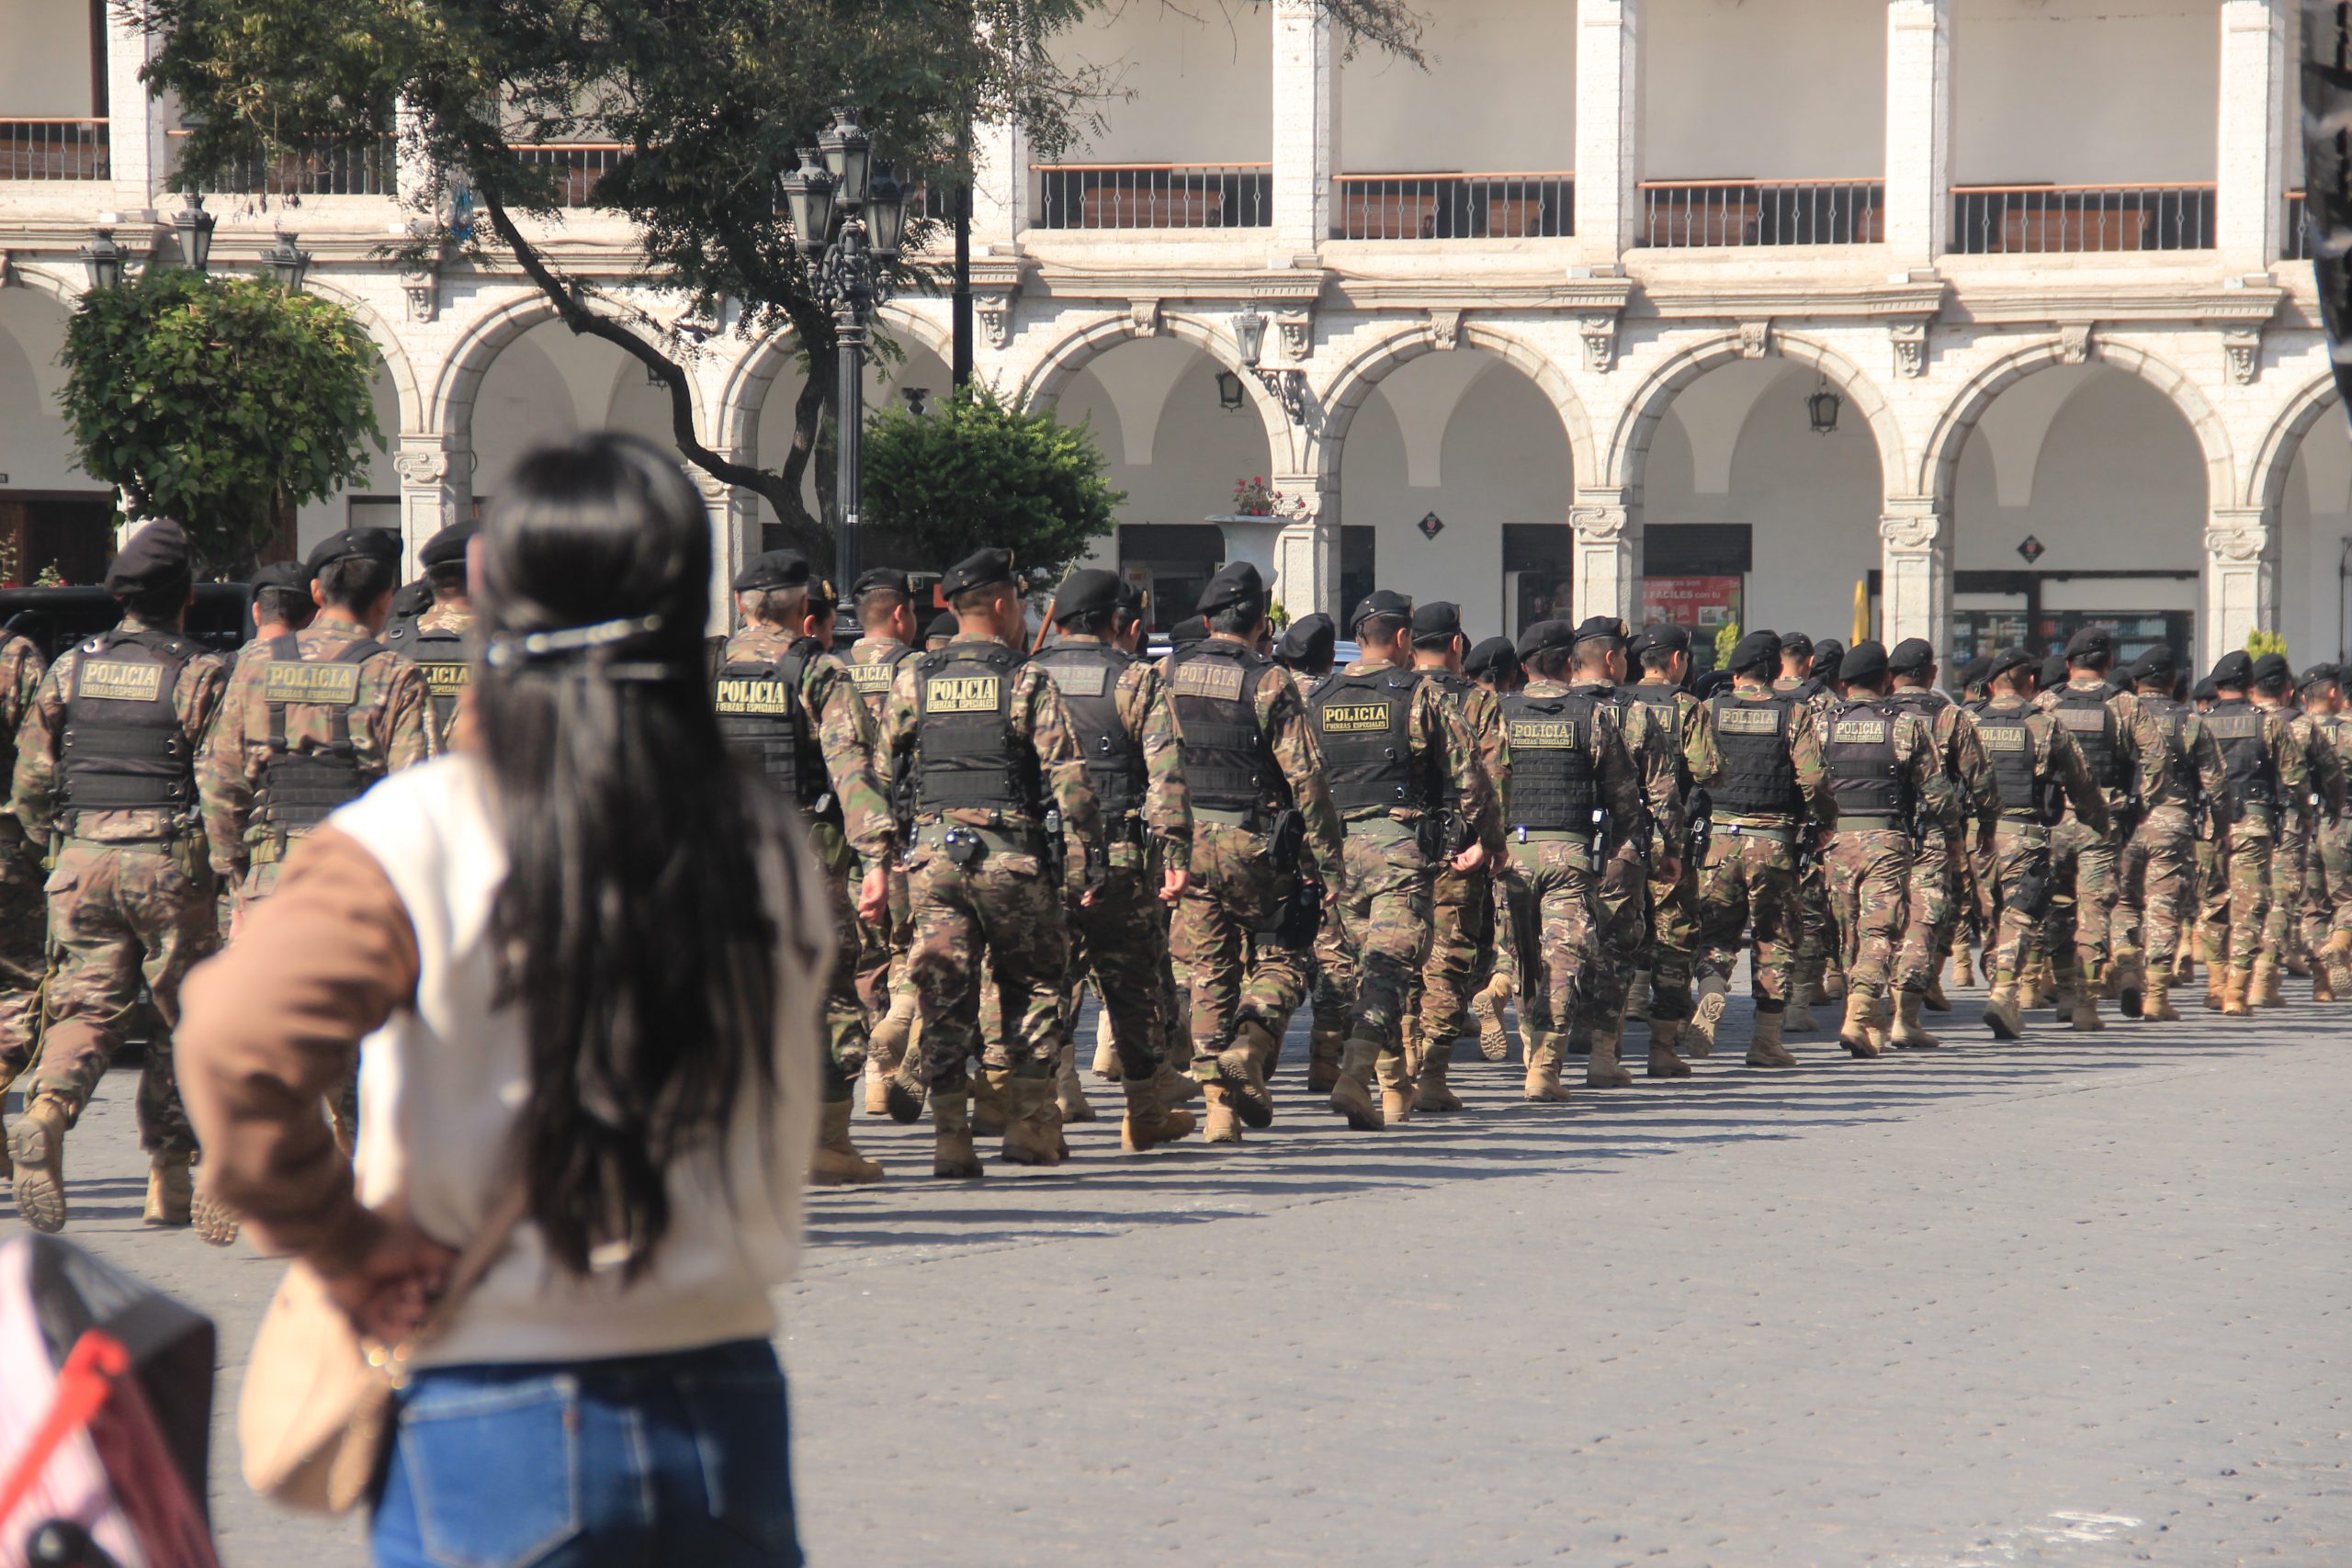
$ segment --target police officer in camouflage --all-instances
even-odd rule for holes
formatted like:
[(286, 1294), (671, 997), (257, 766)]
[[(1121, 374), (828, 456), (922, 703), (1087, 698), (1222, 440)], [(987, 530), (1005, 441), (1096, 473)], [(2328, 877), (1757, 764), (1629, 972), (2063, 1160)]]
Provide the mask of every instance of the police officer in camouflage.
[(423, 672), (430, 696), (430, 739), (435, 754), (452, 750), (459, 699), (470, 682), (469, 641), (474, 620), (470, 599), (469, 550), (480, 525), (469, 519), (442, 528), (424, 543), (418, 554), (432, 603), (415, 616), (394, 615), (383, 633), (383, 644), (413, 663)]
[(850, 1133), (853, 1090), (865, 1062), (865, 1018), (857, 990), (858, 944), (848, 937), (861, 919), (873, 924), (887, 912), (887, 866), (897, 853), (899, 833), (875, 768), (876, 738), (872, 716), (859, 696), (848, 666), (831, 651), (836, 594), (797, 550), (775, 550), (752, 558), (732, 582), (743, 625), (726, 640), (714, 676), (714, 702), (722, 736), (733, 750), (800, 809), (826, 882), (837, 927), (842, 933), (825, 997), (826, 1067), (811, 1179), (820, 1185), (860, 1184), (881, 1180), (883, 1169), (858, 1152)]
[(2270, 902), (2248, 995), (2251, 1004), (2276, 1008), (2285, 1005), (2281, 978), (2294, 942), (2303, 889), (2306, 847), (2317, 819), (2341, 814), (2345, 785), (2333, 750), (2325, 745), (2311, 718), (2290, 702), (2292, 671), (2282, 654), (2264, 654), (2254, 665), (2252, 694), (2255, 705), (2284, 720), (2293, 744), (2299, 749), (2308, 782), (2306, 787), (2283, 798), (2278, 835), (2272, 853)]
[[(956, 563), (941, 581), (960, 626), (952, 642), (900, 664), (881, 716), (879, 752), (911, 818), (905, 852), (914, 933), (909, 964), (919, 998), (921, 1052), (910, 1051), (888, 1088), (891, 1115), (910, 1122), (920, 1114), (922, 1090), (930, 1089), (935, 1133), (934, 1177), (965, 1180), (983, 1174), (973, 1146), (967, 1059), (977, 1053), (1001, 1092), (1006, 1114), (1001, 1156), (1014, 1164), (1057, 1165), (1066, 1155), (1052, 1092), (1062, 1040), (1061, 985), (1069, 957), (1061, 875), (1052, 863), (1049, 816), (1057, 816), (1065, 853), (1090, 866), (1102, 864), (1098, 808), (1070, 716), (1047, 671), (1023, 660), (1027, 612), (1011, 553), (990, 547)], [(992, 986), (1001, 1006), (995, 1037), (981, 1043), (981, 989)]]
[[(26, 842), (20, 823), (12, 813), (0, 813), (0, 1105), (4, 1105), (11, 1085), (26, 1071), (38, 1041), (40, 989), (44, 978), (47, 913), (40, 865), (40, 851)], [(47, 670), (47, 659), (30, 639), (11, 630), (0, 635), (0, 753), (13, 777), (17, 737)], [(0, 1180), (11, 1176), (5, 1119), (0, 1119)]]
[[(53, 866), (46, 886), (53, 953), (40, 1061), (23, 1084), (27, 1110), (9, 1132), (17, 1209), (34, 1229), (53, 1234), (67, 1223), (63, 1145), (125, 1032), (143, 977), (167, 1032), (177, 1021), (179, 986), (189, 968), (218, 948), (216, 887), (198, 807), (194, 766), (198, 744), (219, 707), (228, 677), (225, 663), (180, 633), (194, 592), (188, 544), (178, 525), (164, 519), (142, 526), (108, 567), (104, 585), (125, 609), (121, 624), (65, 651), (43, 676), (18, 735), (11, 807), (22, 828), (21, 855), (54, 843)], [(135, 1101), (141, 1144), (151, 1158), (144, 1223), (175, 1227), (191, 1224), (196, 1140), (178, 1095), (167, 1032), (150, 1043)], [(202, 1234), (224, 1244), (235, 1232), (224, 1218)]]
[[(1700, 858), (1680, 845), (1679, 875), (1669, 881), (1654, 874), (1649, 882), (1650, 939), (1642, 965), (1649, 990), (1645, 1011), (1649, 1027), (1648, 1077), (1687, 1077), (1690, 1071), (1679, 1060), (1678, 1047), (1702, 1058), (1713, 1051), (1714, 1021), (1721, 1019), (1720, 998), (1705, 1029), (1685, 1027), (1696, 1012), (1692, 991), (1696, 942), (1696, 900)], [(1696, 818), (1695, 779), (1713, 773), (1718, 762), (1707, 709), (1688, 689), (1690, 668), (1690, 633), (1681, 626), (1659, 623), (1645, 629), (1639, 640), (1640, 680), (1629, 693), (1643, 707), (1671, 760), (1687, 822)]]
[(1171, 941), (1174, 962), (1188, 977), (1194, 1069), (1205, 1090), (1209, 1143), (1239, 1143), (1243, 1126), (1270, 1126), (1274, 1108), (1265, 1083), (1278, 1051), (1283, 1022), (1305, 1000), (1326, 910), (1342, 885), (1341, 830), (1316, 736), (1291, 673), (1255, 650), (1271, 599), (1253, 564), (1229, 563), (1212, 578), (1199, 601), (1210, 635), (1172, 651), (1163, 664), (1181, 729), (1183, 774), (1194, 820), (1191, 879), (1177, 905)]
[[(1068, 577), (1055, 593), (1051, 611), (1057, 638), (1030, 661), (1049, 673), (1067, 710), (1100, 811), (1107, 860), (1089, 880), (1094, 897), (1069, 903), (1072, 954), (1063, 988), (1072, 997), (1091, 976), (1110, 1021), (1127, 1108), (1121, 1136), (1127, 1152), (1140, 1152), (1182, 1137), (1194, 1126), (1191, 1113), (1164, 1102), (1161, 1069), (1170, 1045), (1162, 994), (1170, 959), (1159, 906), (1176, 903), (1188, 885), (1193, 827), (1181, 754), (1181, 735), (1168, 688), (1157, 666), (1113, 645), (1119, 605), (1120, 580), (1111, 571), (1083, 568)], [(1065, 1043), (1059, 1071), (1074, 1082), (1073, 1045)]]
[[(2173, 650), (2160, 643), (2144, 653), (2130, 667), (2140, 706), (2154, 721), (2168, 752), (2165, 781), (2142, 802), (2143, 813), (2120, 857), (2117, 874), (2119, 894), (2114, 923), (2118, 965), (2143, 976), (2136, 1016), (2150, 1021), (2179, 1021), (2169, 995), (2182, 930), (2195, 919), (2194, 852), (2200, 824), (2227, 796), (2227, 774), (2218, 748), (2199, 713), (2174, 698), (2177, 671)], [(2134, 1012), (2128, 988), (2122, 996), (2127, 1016)]]
[(247, 649), (307, 626), (315, 616), (317, 607), (312, 592), (312, 581), (308, 568), (303, 562), (288, 560), (258, 568), (251, 581), (253, 595), (249, 611), (256, 635), (243, 646)]
[[(918, 1001), (906, 963), (912, 931), (904, 867), (895, 857), (887, 866), (888, 908), (885, 920), (866, 923), (860, 932), (859, 991), (869, 1022), (865, 1079), (867, 1112), (879, 1115), (887, 1110), (887, 1081), (905, 1055), (915, 1022)], [(876, 721), (901, 664), (922, 651), (914, 645), (919, 627), (909, 576), (898, 569), (876, 568), (864, 572), (853, 586), (853, 605), (861, 630), (847, 654), (853, 682)]]
[[(1974, 716), (1935, 688), (1937, 667), (1933, 648), (1922, 638), (1901, 640), (1888, 656), (1892, 702), (1918, 715), (1929, 726), (1940, 760), (1959, 798), (1963, 820), (1963, 834), (1946, 837), (1926, 823), (1914, 860), (1905, 928), (1894, 974), (1897, 1010), (1888, 1042), (1896, 1049), (1937, 1048), (1942, 1042), (1925, 1028), (1921, 1015), (1958, 923), (1964, 896), (1973, 903), (1974, 855), (1990, 850), (2000, 807), (1997, 788), (1975, 732)], [(1974, 826), (1973, 845), (1965, 840), (1969, 825)]]

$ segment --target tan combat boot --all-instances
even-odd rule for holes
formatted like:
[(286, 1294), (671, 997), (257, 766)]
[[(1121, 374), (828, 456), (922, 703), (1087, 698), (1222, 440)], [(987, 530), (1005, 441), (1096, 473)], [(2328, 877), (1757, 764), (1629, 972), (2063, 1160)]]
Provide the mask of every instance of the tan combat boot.
[[(1053, 1166), (1066, 1156), (1054, 1119), (1053, 1084), (1049, 1078), (1023, 1077), (1005, 1073), (999, 1078), (1005, 1120), (1000, 1156), (1008, 1163), (1035, 1166)], [(989, 1077), (999, 1077), (1001, 1070), (989, 1069)]]
[(1964, 987), (1974, 984), (1975, 980), (1972, 966), (1972, 956), (1970, 948), (1963, 942), (1955, 947), (1952, 956), (1954, 972), (1953, 984)]
[(193, 1155), (185, 1151), (164, 1151), (150, 1155), (150, 1172), (141, 1220), (146, 1226), (184, 1227), (191, 1224), (194, 1194)]
[(1710, 976), (1700, 982), (1692, 1018), (1681, 1031), (1678, 1043), (1690, 1057), (1703, 1058), (1711, 1055), (1720, 1025), (1727, 1007), (1728, 980), (1721, 976)]
[[(1182, 1138), (1193, 1131), (1196, 1122), (1189, 1111), (1163, 1106), (1156, 1081), (1122, 1082), (1127, 1110), (1122, 1124), (1122, 1149), (1128, 1153), (1140, 1153)], [(1238, 1129), (1232, 1141), (1238, 1141)]]
[(1162, 1104), (1172, 1107), (1183, 1105), (1203, 1095), (1202, 1084), (1193, 1072), (1177, 1066), (1172, 1053), (1170, 1058), (1163, 1061), (1155, 1080)]
[(1005, 1097), (1011, 1076), (1008, 1069), (991, 1069), (982, 1066), (972, 1081), (972, 1101), (971, 1119), (975, 1134), (984, 1137), (1003, 1134), (1009, 1127), (1010, 1114)]
[(1830, 965), (1825, 967), (1822, 976), (1815, 986), (1815, 994), (1824, 999), (1842, 1002), (1848, 992), (1847, 979), (1841, 966)]
[(1076, 1063), (1074, 1044), (1066, 1043), (1059, 1054), (1059, 1062), (1055, 1079), (1054, 1098), (1062, 1119), (1066, 1123), (1090, 1122), (1097, 1119), (1096, 1111), (1085, 1096)]
[(1098, 1078), (1107, 1082), (1119, 1082), (1123, 1080), (1124, 1071), (1115, 1043), (1115, 1032), (1108, 1008), (1098, 1008), (1096, 1032), (1096, 1044), (1091, 1068)]
[(1939, 1013), (1951, 1011), (1951, 1007), (1943, 987), (1942, 974), (1943, 966), (1939, 962), (1931, 975), (1927, 987), (1921, 998), (1921, 1003), (1925, 1010)]
[(2106, 1026), (2099, 1013), (2100, 990), (2098, 985), (2086, 982), (2076, 987), (2070, 1017), (2072, 1028), (2078, 1032), (2102, 1032)]
[(820, 1133), (812, 1160), (810, 1178), (814, 1185), (828, 1186), (873, 1183), (884, 1179), (881, 1166), (864, 1157), (851, 1138), (851, 1100), (825, 1101), (820, 1108)]
[(1679, 1021), (1653, 1020), (1649, 1020), (1649, 1039), (1645, 1072), (1647, 1077), (1680, 1078), (1692, 1077), (1692, 1070), (1674, 1048), (1684, 1028)]
[(975, 1149), (966, 1090), (933, 1092), (929, 1098), (935, 1128), (934, 1179), (978, 1179), (986, 1174)]
[(1479, 1049), (1485, 1060), (1498, 1063), (1508, 1059), (1511, 1043), (1509, 1030), (1504, 1021), (1504, 1010), (1511, 992), (1511, 979), (1507, 972), (1498, 969), (1490, 977), (1486, 986), (1471, 998), (1470, 1010), (1478, 1026)]
[(2312, 1000), (2315, 1003), (2332, 1002), (2336, 999), (2332, 973), (2325, 962), (2315, 961), (2312, 966)]
[(2204, 1004), (2207, 1009), (2218, 1012), (2223, 1010), (2227, 980), (2229, 970), (2225, 963), (2209, 963), (2206, 967), (2207, 985)]
[(2248, 1015), (2247, 994), (2250, 976), (2247, 970), (2232, 965), (2223, 974), (2220, 1011), (2226, 1017), (2244, 1017)]
[(2286, 999), (2283, 993), (2281, 966), (2276, 958), (2267, 954), (2255, 959), (2249, 990), (2249, 999), (2258, 1006), (2268, 1008), (2285, 1007)]
[(2014, 1041), (2022, 1037), (2022, 1010), (2019, 1004), (2018, 982), (2015, 975), (2002, 974), (1994, 977), (1983, 1015), (1984, 1021), (1996, 1040)]
[(1425, 1046), (1414, 1107), (1415, 1111), (1442, 1113), (1463, 1110), (1465, 1105), (1450, 1088), (1448, 1081), (1453, 1043), (1448, 1041), (1442, 1044), (1430, 1043)]
[(2168, 969), (2152, 969), (2147, 976), (2143, 990), (2140, 1017), (2143, 1021), (2180, 1021), (2181, 1016), (2172, 1003), (2170, 998), (2171, 982)]
[(1558, 1034), (1555, 1032), (1539, 1032), (1531, 1027), (1527, 1032), (1527, 1064), (1523, 1092), (1525, 1100), (1540, 1103), (1563, 1103), (1569, 1100), (1569, 1092), (1562, 1083), (1561, 1069), (1563, 1055)]
[(1205, 1111), (1204, 1141), (1212, 1145), (1237, 1145), (1243, 1142), (1242, 1123), (1235, 1109), (1234, 1097), (1224, 1079), (1211, 1079), (1202, 1085)]
[(1882, 1055), (1883, 1050), (1877, 999), (1849, 988), (1845, 1000), (1845, 1013), (1839, 1037), (1841, 1044), (1855, 1057), (1871, 1058)]
[(885, 1065), (878, 1054), (872, 1051), (869, 1038), (869, 1053), (863, 1075), (865, 1112), (872, 1116), (887, 1115), (889, 1104), (888, 1086), (894, 1065)]
[(2110, 959), (2109, 973), (2110, 988), (2122, 1016), (2135, 1020), (2143, 1016), (2146, 974), (2145, 957), (2138, 948), (2119, 946)]
[(2298, 978), (2310, 978), (2312, 974), (2312, 965), (2307, 955), (2300, 947), (2290, 949), (2287, 956), (2283, 967), (2286, 974)]
[(1280, 1047), (1270, 1028), (1261, 1021), (1253, 1018), (1241, 1020), (1237, 1026), (1235, 1043), (1215, 1059), (1217, 1074), (1223, 1079), (1235, 1111), (1248, 1127), (1261, 1130), (1272, 1125), (1275, 1108), (1267, 1084), (1268, 1069)]
[(1344, 1031), (1316, 1029), (1311, 1032), (1307, 1083), (1308, 1093), (1328, 1093), (1337, 1087), (1344, 1040)]
[(1590, 1045), (1586, 1076), (1587, 1086), (1590, 1088), (1621, 1088), (1633, 1086), (1633, 1076), (1619, 1060), (1623, 1023), (1620, 1017), (1600, 1017), (1590, 1021)]
[(913, 1124), (922, 1118), (927, 1089), (924, 1057), (920, 1048), (919, 1038), (911, 1040), (898, 1064), (885, 1081), (885, 1110), (892, 1120), (902, 1124)]
[(1374, 1042), (1352, 1037), (1344, 1043), (1329, 1108), (1346, 1118), (1350, 1128), (1361, 1131), (1379, 1131), (1385, 1126), (1381, 1105), (1374, 1096), (1372, 1081), (1380, 1049)]
[(1810, 1033), (1817, 1031), (1818, 1023), (1810, 1009), (1810, 1001), (1814, 994), (1812, 984), (1806, 981), (1792, 981), (1786, 1007), (1781, 1017), (1781, 1028), (1784, 1033)]
[(1789, 1068), (1798, 1066), (1798, 1061), (1782, 1044), (1785, 1013), (1779, 1010), (1767, 1010), (1759, 1007), (1755, 1014), (1749, 1044), (1745, 1060), (1748, 1066), (1763, 1068)]
[(1922, 1021), (1922, 1012), (1927, 998), (1922, 993), (1905, 989), (1897, 994), (1895, 1023), (1888, 1038), (1888, 1045), (1899, 1050), (1940, 1048), (1940, 1038), (1926, 1029)]
[(868, 1032), (869, 1061), (880, 1061), (885, 1076), (895, 1067), (909, 1049), (917, 1016), (917, 997), (910, 988), (891, 993), (887, 1010)]
[(62, 1149), (71, 1118), (63, 1099), (43, 1092), (36, 1096), (9, 1133), (9, 1151), (14, 1167), (13, 1197), (19, 1213), (33, 1230), (54, 1235), (65, 1226), (67, 1211), (62, 1168)]
[(1394, 1128), (1409, 1120), (1414, 1111), (1417, 1092), (1419, 1050), (1401, 1048), (1394, 1053), (1383, 1053), (1375, 1061), (1375, 1076), (1381, 1089), (1382, 1117), (1386, 1126)]

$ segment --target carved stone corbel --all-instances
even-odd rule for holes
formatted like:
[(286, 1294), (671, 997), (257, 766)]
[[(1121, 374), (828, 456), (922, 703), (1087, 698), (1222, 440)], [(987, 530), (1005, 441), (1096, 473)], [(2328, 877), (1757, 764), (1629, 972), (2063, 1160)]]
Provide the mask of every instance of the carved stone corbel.
[(1136, 335), (1142, 337), (1158, 337), (1164, 330), (1162, 301), (1157, 298), (1133, 299), (1129, 301), (1131, 324)]
[(1579, 327), (1587, 369), (1596, 373), (1606, 373), (1612, 368), (1617, 355), (1619, 319), (1615, 314), (1589, 315), (1580, 319)]
[(1739, 325), (1738, 332), (1741, 357), (1747, 359), (1763, 359), (1771, 351), (1770, 322), (1767, 321), (1744, 321)]
[(975, 312), (982, 339), (992, 350), (1003, 350), (1008, 344), (1011, 332), (1010, 318), (1012, 302), (1011, 295), (1006, 293), (979, 294), (975, 299)]
[(2227, 329), (2223, 334), (2223, 346), (2231, 376), (2234, 383), (2242, 386), (2253, 384), (2259, 375), (2262, 335), (2260, 327), (2245, 326)]
[(1918, 378), (1924, 376), (1927, 367), (1928, 328), (1925, 321), (1899, 321), (1890, 324), (1889, 332), (1895, 373), (1903, 378)]
[(1429, 311), (1430, 326), (1434, 348), (1442, 351), (1451, 351), (1458, 348), (1460, 342), (1460, 331), (1464, 312), (1458, 309), (1433, 309)]
[(2059, 359), (2062, 364), (2075, 366), (2086, 365), (2090, 356), (2093, 336), (2093, 324), (2088, 322), (2062, 323), (2059, 330)]
[(1283, 356), (1293, 362), (1304, 361), (1311, 356), (1313, 342), (1313, 313), (1308, 310), (1283, 311), (1274, 319)]
[(401, 282), (406, 306), (406, 320), (415, 324), (430, 324), (437, 319), (439, 274), (437, 266), (429, 266), (420, 270), (402, 274)]

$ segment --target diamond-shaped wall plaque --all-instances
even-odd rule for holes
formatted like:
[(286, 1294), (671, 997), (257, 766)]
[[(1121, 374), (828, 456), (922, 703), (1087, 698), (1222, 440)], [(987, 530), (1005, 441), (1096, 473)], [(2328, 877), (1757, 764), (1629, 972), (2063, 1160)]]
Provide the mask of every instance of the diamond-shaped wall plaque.
[(2034, 535), (2029, 535), (2017, 547), (2017, 553), (2030, 566), (2045, 553), (2046, 547)]
[(1423, 517), (1416, 526), (1425, 538), (1433, 540), (1445, 527), (1445, 523), (1433, 511)]

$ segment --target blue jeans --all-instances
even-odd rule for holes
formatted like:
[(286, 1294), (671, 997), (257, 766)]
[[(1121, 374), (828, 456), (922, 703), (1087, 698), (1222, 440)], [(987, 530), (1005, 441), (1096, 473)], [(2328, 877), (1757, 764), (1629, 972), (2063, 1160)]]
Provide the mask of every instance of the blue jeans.
[(371, 1528), (371, 1553), (383, 1568), (648, 1568), (673, 1562), (697, 1568), (801, 1568), (789, 1474), (785, 1380), (771, 1344), (750, 1339), (676, 1353), (586, 1362), (501, 1364), (428, 1369), (417, 1373), (401, 1400), (391, 1454)]

